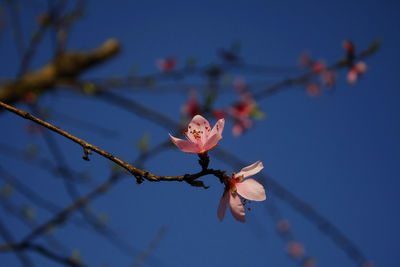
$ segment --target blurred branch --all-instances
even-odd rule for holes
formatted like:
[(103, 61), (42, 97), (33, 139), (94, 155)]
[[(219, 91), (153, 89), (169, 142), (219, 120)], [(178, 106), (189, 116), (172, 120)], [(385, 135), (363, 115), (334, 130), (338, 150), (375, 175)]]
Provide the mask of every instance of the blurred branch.
[[(72, 173), (62, 152), (53, 136), (46, 132), (42, 135), (49, 149), (53, 156), (56, 160), (59, 166), (61, 166), (60, 171), (68, 194), (73, 202), (81, 198), (81, 196), (78, 191), (75, 185), (72, 181), (73, 178)], [(131, 250), (130, 246), (123, 241), (115, 232), (105, 225), (100, 224), (97, 218), (92, 213), (87, 210), (84, 210), (82, 206), (79, 210), (85, 220), (94, 231), (107, 239), (111, 244), (115, 246), (122, 251), (126, 251)], [(31, 105), (32, 109), (38, 113), (39, 109), (38, 109), (37, 105)]]
[(11, 26), (12, 28), (13, 40), (14, 38), (16, 49), (17, 47), (17, 52), (22, 55), (25, 45), (23, 37), (22, 29), (20, 20), (19, 5), (19, 1), (14, 0), (12, 1), (4, 1), (9, 4)]
[[(16, 207), (13, 203), (12, 205), (11, 201), (3, 197), (0, 202), (3, 207), (7, 212), (11, 214), (19, 220), (24, 224), (28, 226), (32, 229), (36, 227), (37, 225), (35, 221), (34, 217), (28, 217), (26, 213), (25, 214), (25, 209), (22, 209), (22, 207)], [(68, 251), (66, 247), (62, 244), (49, 233), (49, 234), (44, 236), (44, 238), (49, 245), (56, 248), (60, 249), (65, 252)]]
[[(300, 85), (304, 83), (309, 80), (312, 76), (317, 75), (311, 71), (304, 74), (294, 78), (286, 79), (282, 81), (272, 85), (254, 94), (254, 98), (259, 100), (272, 95), (282, 90), (283, 89), (288, 88), (295, 85)], [(379, 40), (376, 40), (369, 45), (366, 49), (358, 54), (354, 59), (363, 59), (368, 57), (374, 54), (381, 45)], [(343, 58), (334, 63), (327, 67), (327, 69), (334, 70), (338, 70), (349, 66), (350, 63), (347, 58)]]
[[(6, 144), (0, 142), (0, 153), (1, 153), (8, 157), (12, 157), (21, 161), (35, 165), (40, 168), (49, 172), (54, 175), (61, 176), (61, 173), (63, 166), (58, 166), (53, 163), (49, 160), (45, 158), (40, 157), (36, 155), (32, 154), (33, 152), (17, 149)], [(73, 181), (79, 183), (88, 183), (88, 179), (83, 177), (83, 174), (79, 172), (74, 170), (70, 170), (73, 175)]]
[(92, 133), (102, 135), (105, 137), (111, 137), (116, 138), (119, 134), (118, 132), (107, 128), (96, 124), (90, 121), (85, 121), (57, 111), (53, 110), (51, 110), (49, 115), (56, 120), (71, 124), (75, 126), (76, 128), (89, 130)]
[(0, 42), (2, 37), (7, 24), (6, 12), (5, 8), (1, 7), (0, 8)]
[(0, 89), (0, 101), (11, 104), (21, 100), (25, 95), (27, 93), (33, 90), (37, 90), (38, 93), (42, 93), (53, 88), (56, 84), (64, 79), (70, 79), (76, 77), (85, 71), (115, 56), (120, 51), (120, 43), (115, 39), (109, 39), (97, 48), (87, 51), (65, 52), (46, 65), (36, 71), (25, 74), (20, 79), (4, 83)]
[(23, 251), (30, 250), (38, 253), (43, 256), (61, 264), (68, 266), (79, 267), (84, 267), (84, 265), (74, 260), (69, 257), (64, 257), (57, 254), (51, 251), (43, 246), (38, 244), (34, 244), (30, 242), (24, 242), (19, 244), (13, 243), (8, 243), (10, 244), (0, 246), (0, 252), (13, 251), (14, 251), (18, 253)]
[[(41, 225), (37, 227), (23, 240), (26, 240), (20, 243), (21, 244), (26, 243), (43, 234), (57, 225), (65, 222), (72, 213), (79, 208), (87, 205), (96, 198), (103, 194), (107, 191), (122, 178), (122, 173), (118, 171), (114, 171), (110, 177), (107, 181), (85, 196), (79, 199), (69, 206), (64, 209), (58, 213), (51, 219)], [(136, 252), (130, 245), (124, 242), (116, 236), (116, 234), (104, 228), (106, 230), (106, 235), (109, 240), (114, 243), (117, 247), (130, 256)], [(154, 155), (161, 151), (167, 147), (164, 142), (147, 151), (148, 152), (141, 153), (137, 160), (137, 164), (142, 164), (150, 155)], [(0, 244), (0, 251), (12, 250), (18, 247), (20, 244), (13, 244), (9, 243), (2, 246)], [(148, 258), (149, 254), (148, 252), (145, 258)], [(141, 156), (142, 154), (146, 154), (146, 156)], [(146, 259), (142, 259), (142, 263), (143, 261)]]
[[(13, 243), (14, 242), (14, 238), (13, 237), (6, 227), (2, 222), (2, 220), (0, 220), (0, 234), (4, 239), (5, 241), (9, 243)], [(23, 253), (21, 251), (17, 250), (15, 250), (16, 255), (21, 262), (23, 266), (32, 267), (34, 266), (30, 259)]]
[[(258, 179), (265, 188), (270, 188), (275, 195), (285, 201), (297, 211), (310, 221), (316, 225), (319, 230), (331, 238), (334, 243), (339, 247), (354, 261), (358, 264), (361, 264), (367, 261), (366, 257), (358, 247), (343, 233), (325, 217), (320, 214), (309, 204), (302, 200), (293, 193), (284, 187), (271, 177), (266, 175), (258, 174)], [(242, 161), (234, 155), (219, 147), (215, 148), (212, 153), (218, 158), (236, 168), (239, 168), (243, 166), (247, 166), (246, 162)]]
[(148, 257), (153, 251), (161, 241), (165, 234), (167, 230), (167, 228), (164, 224), (158, 231), (154, 237), (148, 245), (142, 252), (135, 260), (133, 264), (130, 266), (134, 267), (137, 267), (141, 265)]
[(0, 165), (0, 178), (13, 186), (15, 186), (20, 193), (21, 193), (28, 199), (34, 203), (38, 206), (43, 208), (48, 211), (53, 213), (58, 211), (62, 208), (52, 202), (48, 200), (44, 199), (44, 198), (35, 192), (29, 187), (23, 184), (9, 173)]

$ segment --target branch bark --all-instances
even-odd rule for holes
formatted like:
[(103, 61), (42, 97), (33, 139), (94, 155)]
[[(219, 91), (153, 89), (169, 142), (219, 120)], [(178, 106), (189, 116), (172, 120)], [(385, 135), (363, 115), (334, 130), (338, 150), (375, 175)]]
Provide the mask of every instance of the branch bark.
[(108, 39), (101, 45), (93, 50), (85, 51), (73, 51), (62, 53), (53, 61), (49, 63), (37, 70), (23, 75), (20, 79), (7, 82), (0, 88), (0, 101), (10, 104), (16, 103), (24, 98), (25, 94), (34, 90), (39, 94), (54, 88), (56, 84), (65, 79), (71, 79), (75, 78), (85, 71), (97, 65), (102, 63), (115, 56), (120, 50), (120, 44), (118, 40), (114, 39)]

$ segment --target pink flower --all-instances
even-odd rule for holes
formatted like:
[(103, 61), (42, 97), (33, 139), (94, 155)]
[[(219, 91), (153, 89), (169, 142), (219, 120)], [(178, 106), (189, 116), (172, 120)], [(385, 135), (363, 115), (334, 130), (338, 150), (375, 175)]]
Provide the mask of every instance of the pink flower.
[(251, 95), (249, 94), (243, 94), (241, 97), (241, 99), (236, 105), (232, 106), (230, 110), (232, 114), (232, 116), (237, 117), (248, 117), (251, 113), (255, 105), (255, 103)]
[(335, 85), (336, 81), (336, 75), (334, 71), (330, 70), (326, 70), (322, 72), (321, 77), (322, 83), (325, 87), (330, 88), (331, 88)]
[(289, 232), (290, 228), (290, 224), (288, 220), (286, 219), (282, 219), (277, 222), (277, 227), (276, 225), (278, 232), (282, 233), (286, 233)]
[(243, 117), (234, 117), (234, 125), (232, 129), (232, 132), (235, 137), (237, 137), (241, 135), (244, 131), (252, 127), (253, 125), (253, 121), (247, 117)]
[(234, 86), (236, 93), (241, 94), (243, 94), (247, 92), (247, 84), (245, 79), (241, 77), (237, 77), (234, 81)]
[(298, 60), (298, 64), (302, 67), (308, 67), (312, 65), (313, 61), (311, 57), (309, 52), (303, 52), (300, 56)]
[(312, 97), (316, 97), (316, 96), (320, 95), (321, 91), (321, 90), (320, 86), (314, 83), (309, 83), (306, 88), (306, 91), (308, 95)]
[(317, 266), (317, 263), (315, 259), (312, 258), (308, 258), (303, 262), (302, 267), (313, 267)]
[(298, 259), (304, 255), (305, 251), (304, 245), (302, 243), (295, 241), (290, 241), (287, 246), (287, 252), (292, 258), (297, 259)]
[(225, 120), (223, 119), (218, 120), (215, 126), (211, 130), (211, 126), (207, 120), (200, 115), (195, 115), (189, 124), (188, 129), (184, 130), (185, 137), (189, 140), (184, 140), (176, 138), (169, 134), (172, 141), (176, 146), (184, 152), (189, 153), (203, 153), (217, 146), (218, 141), (222, 138), (222, 133), (224, 126)]
[(225, 111), (221, 109), (214, 109), (212, 113), (215, 118), (217, 119), (221, 119), (225, 117)]
[(31, 92), (27, 92), (26, 94), (25, 92), (24, 98), (25, 102), (26, 102), (30, 104), (34, 104), (35, 103), (37, 99), (37, 95), (35, 93)]
[(363, 263), (361, 267), (374, 267), (374, 265), (371, 261), (367, 261)]
[(344, 40), (342, 43), (343, 47), (347, 53), (348, 52), (353, 53), (355, 48), (354, 49), (354, 44), (349, 40)]
[(352, 42), (348, 40), (344, 40), (342, 43), (343, 47), (346, 52), (347, 60), (348, 58), (349, 62), (352, 62), (355, 56), (355, 46)]
[(182, 113), (190, 117), (194, 117), (194, 116), (199, 114), (199, 107), (197, 91), (193, 90), (190, 93), (189, 99), (187, 103), (182, 107)]
[(361, 61), (351, 67), (349, 71), (347, 76), (347, 80), (350, 84), (354, 84), (357, 80), (359, 76), (363, 75), (366, 72), (367, 68), (367, 64)]
[(169, 72), (174, 70), (177, 64), (177, 60), (173, 57), (169, 57), (169, 58), (162, 59), (158, 59), (156, 63), (156, 66), (163, 72)]
[(315, 61), (314, 63), (313, 61), (312, 68), (311, 66), (312, 71), (314, 74), (318, 74), (325, 70), (325, 64), (321, 61)]
[(243, 181), (243, 179), (256, 174), (263, 169), (263, 164), (259, 160), (251, 165), (244, 168), (237, 174), (233, 174), (232, 178), (230, 178), (224, 183), (226, 184), (224, 192), (219, 204), (217, 214), (220, 221), (223, 221), (228, 203), (230, 207), (231, 212), (234, 218), (240, 222), (246, 222), (245, 211), (244, 206), (241, 199), (244, 199), (243, 203), (247, 200), (258, 201), (262, 201), (266, 199), (265, 191), (263, 187), (260, 183), (253, 179), (248, 179)]
[(241, 95), (241, 100), (235, 105), (229, 108), (229, 111), (232, 116), (234, 121), (234, 125), (232, 129), (234, 136), (238, 136), (242, 134), (243, 131), (247, 129), (252, 127), (253, 123), (250, 118), (249, 118), (256, 105), (254, 100), (251, 95), (252, 94), (246, 93), (245, 93)]

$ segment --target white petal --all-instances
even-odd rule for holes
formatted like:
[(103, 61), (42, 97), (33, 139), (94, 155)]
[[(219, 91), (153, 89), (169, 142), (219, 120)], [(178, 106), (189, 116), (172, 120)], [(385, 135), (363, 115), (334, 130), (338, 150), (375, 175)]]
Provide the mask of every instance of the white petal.
[(229, 200), (229, 196), (230, 192), (224, 192), (224, 193), (220, 201), (217, 212), (218, 217), (222, 223), (226, 212), (227, 206)]
[(236, 184), (237, 192), (243, 197), (249, 200), (258, 201), (262, 201), (266, 199), (266, 194), (264, 188), (260, 183), (253, 179), (248, 179)]
[(263, 169), (263, 165), (261, 161), (258, 161), (240, 170), (240, 172), (235, 175), (235, 177), (239, 177), (243, 175), (244, 178), (252, 176), (256, 174), (262, 170)]
[(170, 133), (169, 135), (172, 141), (178, 148), (184, 152), (189, 153), (199, 153), (201, 152), (200, 149), (197, 144), (194, 143), (189, 140), (184, 140), (177, 138), (173, 137)]
[(246, 222), (245, 211), (239, 195), (235, 192), (234, 193), (228, 192), (229, 194), (229, 203), (231, 211), (233, 217), (240, 222)]

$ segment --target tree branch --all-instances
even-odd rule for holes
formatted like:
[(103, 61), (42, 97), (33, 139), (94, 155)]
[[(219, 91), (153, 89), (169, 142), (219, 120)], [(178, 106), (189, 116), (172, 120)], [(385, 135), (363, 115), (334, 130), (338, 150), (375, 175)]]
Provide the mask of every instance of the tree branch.
[(39, 93), (42, 93), (55, 87), (57, 83), (64, 79), (68, 79), (75, 78), (83, 72), (115, 56), (120, 51), (120, 43), (115, 39), (109, 39), (100, 46), (90, 51), (80, 51), (66, 52), (61, 54), (51, 62), (36, 71), (24, 75), (19, 79), (5, 83), (0, 89), (0, 101), (11, 104), (23, 99), (24, 95), (34, 89)]
[(4, 103), (0, 101), (0, 106), (6, 109), (11, 112), (16, 114), (28, 120), (30, 120), (51, 130), (67, 138), (80, 145), (84, 149), (85, 155), (89, 152), (92, 151), (112, 161), (125, 169), (136, 177), (138, 183), (141, 183), (144, 179), (150, 181), (154, 182), (165, 181), (184, 181), (194, 186), (199, 187), (208, 188), (200, 181), (195, 180), (206, 175), (211, 174), (219, 178), (220, 180), (226, 178), (225, 172), (220, 170), (206, 169), (194, 174), (188, 174), (177, 176), (164, 176), (156, 175), (144, 170), (137, 168), (121, 159), (116, 157), (112, 154), (77, 137), (45, 121), (40, 119), (25, 111), (16, 108)]

